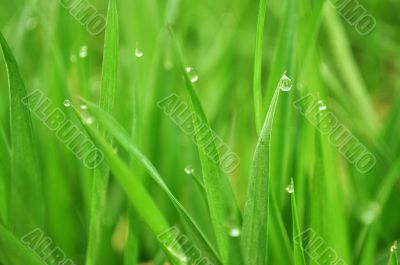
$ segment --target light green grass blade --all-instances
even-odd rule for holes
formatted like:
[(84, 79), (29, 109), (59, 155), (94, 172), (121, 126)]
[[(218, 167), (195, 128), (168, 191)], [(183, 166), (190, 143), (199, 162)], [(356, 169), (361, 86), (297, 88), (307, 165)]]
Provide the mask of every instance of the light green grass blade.
[[(233, 193), (232, 188), (225, 174), (223, 174), (219, 165), (220, 160), (218, 151), (215, 144), (214, 136), (210, 135), (206, 140), (201, 133), (201, 128), (211, 128), (199, 99), (190, 78), (189, 74), (185, 71), (185, 67), (183, 61), (183, 57), (173, 31), (169, 28), (170, 32), (178, 57), (179, 68), (183, 76), (185, 90), (189, 98), (189, 103), (192, 115), (192, 120), (195, 133), (196, 144), (202, 168), (203, 179), (207, 197), (209, 210), (215, 236), (217, 241), (219, 253), (221, 257), (223, 264), (231, 264), (234, 262), (240, 262), (240, 256), (236, 259), (236, 255), (241, 255), (238, 251), (232, 252), (231, 244), (238, 245), (235, 240), (229, 240), (228, 235), (230, 229), (226, 224), (229, 219), (229, 208), (233, 210), (237, 216), (239, 212), (235, 199), (232, 196)], [(215, 154), (217, 163), (213, 162), (209, 156), (209, 154)], [(233, 256), (229, 255), (230, 252)]]
[(5, 228), (0, 221), (0, 262), (9, 265), (18, 265), (22, 264), (27, 265), (44, 265), (45, 263), (40, 260), (37, 255), (34, 251), (29, 249), (22, 244), (20, 240), (13, 235), (10, 231)]
[(391, 247), (390, 251), (391, 251), (390, 257), (388, 263), (388, 265), (396, 265), (400, 264), (398, 263), (398, 259), (397, 250), (398, 244), (396, 240)]
[(249, 265), (265, 264), (267, 257), (268, 224), (269, 204), (269, 192), (270, 145), (272, 125), (280, 91), (279, 85), (276, 89), (259, 138), (254, 154), (247, 195), (243, 219), (243, 227), (242, 246), (245, 259)]
[(10, 93), (10, 112), (11, 134), (11, 146), (12, 150), (11, 157), (11, 172), (9, 216), (9, 224), (13, 232), (19, 236), (28, 232), (38, 226), (43, 226), (44, 210), (42, 187), (42, 181), (40, 176), (35, 146), (30, 113), (28, 109), (22, 101), (27, 94), (15, 59), (9, 46), (0, 32), (0, 42), (6, 63), (7, 67)]
[(263, 107), (262, 103), (263, 99), (262, 92), (262, 67), (263, 51), (264, 35), (265, 19), (267, 7), (268, 0), (260, 0), (258, 14), (256, 35), (255, 52), (254, 61), (253, 84), (254, 107), (255, 113), (255, 118), (257, 133), (259, 133), (261, 129), (263, 116)]
[[(110, 113), (113, 112), (114, 101), (117, 84), (118, 62), (119, 36), (119, 30), (117, 8), (116, 0), (109, 0), (106, 28), (104, 42), (103, 60), (102, 69), (102, 81), (100, 95), (100, 107)], [(86, 265), (92, 265), (96, 264), (96, 259), (102, 239), (102, 220), (106, 205), (107, 190), (109, 177), (109, 169), (105, 164), (101, 164), (99, 168), (93, 171), (90, 221), (88, 246), (86, 260)]]
[(200, 249), (204, 255), (208, 257), (210, 261), (220, 265), (219, 259), (215, 252), (206, 238), (189, 214), (172, 193), (157, 170), (147, 157), (143, 155), (131, 141), (129, 135), (115, 120), (112, 116), (92, 103), (87, 102), (90, 112), (101, 125), (113, 136), (115, 140), (133, 156), (138, 160), (148, 173), (166, 194), (177, 210), (181, 217), (183, 224), (190, 234), (193, 241)]
[[(295, 193), (295, 188), (294, 183), (292, 178), (290, 186), (286, 190), (291, 194), (291, 199), (292, 221), (293, 234), (294, 256), (294, 264), (297, 265), (306, 265), (305, 258), (303, 250), (301, 234), (302, 230), (300, 228), (298, 217), (296, 200)], [(298, 242), (295, 241), (297, 240)]]

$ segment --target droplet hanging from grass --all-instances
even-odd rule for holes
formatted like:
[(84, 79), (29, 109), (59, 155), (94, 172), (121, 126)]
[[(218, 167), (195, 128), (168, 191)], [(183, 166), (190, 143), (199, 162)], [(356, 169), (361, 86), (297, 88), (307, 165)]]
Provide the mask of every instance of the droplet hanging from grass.
[(143, 57), (144, 54), (143, 51), (142, 51), (138, 48), (136, 48), (135, 51), (135, 55), (138, 59), (139, 58)]
[(286, 187), (286, 191), (290, 194), (292, 194), (294, 191), (294, 186), (295, 185), (291, 184)]
[(239, 237), (241, 234), (241, 230), (238, 228), (232, 228), (229, 232), (229, 236), (234, 237)]
[(287, 92), (291, 90), (292, 88), (292, 80), (286, 75), (286, 71), (285, 71), (282, 76), (279, 82), (279, 86), (282, 91)]
[(185, 173), (189, 175), (194, 173), (194, 170), (192, 166), (189, 165), (185, 167), (185, 170), (184, 168)]
[(67, 99), (65, 100), (64, 100), (63, 104), (66, 108), (67, 107), (71, 106), (71, 101)]
[(80, 109), (85, 110), (89, 109), (88, 108), (88, 106), (86, 105), (82, 105), (81, 104)]
[(318, 103), (320, 112), (321, 111), (328, 109), (326, 108), (328, 107), (324, 104), (323, 100), (319, 100)]
[(188, 74), (190, 81), (193, 83), (197, 82), (199, 78), (198, 74), (196, 70), (190, 67), (186, 67), (185, 70)]
[(396, 252), (397, 250), (397, 246), (398, 244), (397, 239), (390, 248), (391, 253), (392, 252)]
[(82, 58), (86, 58), (88, 55), (88, 47), (85, 45), (81, 47), (79, 53), (79, 57)]

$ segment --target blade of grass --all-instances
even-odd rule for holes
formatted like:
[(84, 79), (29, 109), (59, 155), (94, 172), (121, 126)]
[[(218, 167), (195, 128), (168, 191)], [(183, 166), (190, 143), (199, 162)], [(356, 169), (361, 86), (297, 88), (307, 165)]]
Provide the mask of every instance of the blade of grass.
[(255, 48), (254, 62), (253, 81), (253, 90), (254, 102), (255, 116), (256, 128), (258, 135), (260, 131), (262, 124), (262, 117), (263, 113), (262, 102), (263, 99), (262, 94), (262, 67), (263, 51), (264, 35), (265, 19), (267, 7), (268, 0), (260, 0), (259, 5), (258, 15), (257, 22), (256, 39)]
[(0, 221), (0, 262), (9, 265), (18, 265), (22, 264), (31, 265), (41, 265), (46, 264), (41, 261), (38, 257), (35, 252), (25, 247), (18, 238), (16, 238)]
[[(109, 0), (105, 35), (104, 40), (104, 46), (102, 70), (102, 81), (100, 95), (100, 107), (112, 114), (114, 104), (115, 92), (117, 85), (118, 61), (119, 37), (119, 31), (117, 7), (116, 0)], [(102, 218), (105, 211), (106, 205), (107, 190), (109, 177), (109, 169), (106, 164), (102, 163), (99, 168), (93, 171), (91, 206), (89, 236), (86, 258), (86, 265), (92, 265), (97, 264), (96, 259), (102, 240)]]
[(10, 174), (11, 154), (10, 147), (4, 131), (2, 126), (0, 129), (0, 165), (2, 169), (0, 172), (0, 223), (1, 221), (6, 225), (8, 221), (8, 217), (9, 209), (8, 211), (9, 199), (9, 192), (8, 188), (9, 188), (10, 179), (9, 174)]
[(243, 228), (242, 245), (245, 259), (249, 265), (263, 264), (267, 261), (268, 221), (270, 193), (269, 187), (270, 153), (270, 145), (272, 125), (280, 91), (279, 85), (276, 89), (259, 138), (257, 144), (254, 154), (247, 195), (243, 218)]
[[(228, 229), (225, 224), (229, 219), (229, 209), (234, 209), (235, 215), (239, 215), (238, 207), (234, 198), (232, 198), (233, 191), (228, 179), (222, 172), (219, 166), (219, 154), (217, 150), (213, 136), (210, 136), (211, 139), (204, 139), (200, 132), (203, 127), (210, 128), (208, 121), (190, 78), (183, 63), (183, 57), (174, 33), (171, 27), (169, 28), (170, 34), (172, 38), (179, 61), (179, 67), (184, 79), (184, 87), (189, 99), (193, 125), (195, 132), (195, 137), (201, 164), (203, 176), (211, 219), (218, 246), (219, 253), (221, 257), (223, 264), (232, 264), (232, 262), (240, 262), (240, 258), (231, 259), (241, 253), (236, 251), (234, 253), (229, 249), (238, 249), (229, 247), (235, 240), (229, 240), (228, 235)], [(209, 158), (209, 153), (217, 155), (216, 163)], [(230, 252), (233, 256), (229, 255)]]
[(42, 188), (42, 181), (40, 176), (34, 141), (31, 116), (29, 111), (21, 100), (27, 95), (25, 86), (20, 75), (17, 63), (11, 50), (2, 33), (0, 33), (0, 42), (6, 63), (8, 73), (10, 102), (11, 145), (12, 150), (11, 157), (11, 175), (9, 209), (9, 224), (15, 234), (19, 236), (25, 234), (38, 226), (42, 227), (44, 218), (44, 206)]
[[(306, 265), (305, 258), (303, 250), (301, 234), (301, 231), (298, 218), (296, 201), (295, 192), (295, 188), (294, 183), (292, 178), (291, 182), (288, 192), (291, 193), (291, 199), (292, 221), (293, 237), (294, 255), (294, 264), (297, 265)], [(295, 241), (297, 240), (298, 242)]]
[(396, 240), (391, 247), (390, 251), (391, 251), (390, 257), (388, 263), (388, 265), (398, 265), (398, 259), (397, 250), (398, 244)]
[(147, 172), (167, 195), (179, 213), (184, 224), (192, 236), (193, 240), (205, 255), (211, 259), (209, 260), (216, 264), (220, 264), (219, 259), (215, 252), (206, 238), (189, 214), (172, 193), (157, 170), (147, 157), (141, 153), (130, 139), (129, 135), (115, 120), (112, 116), (92, 103), (86, 101), (89, 107), (90, 112), (102, 126), (108, 130), (108, 133), (113, 136), (115, 140), (140, 162)]

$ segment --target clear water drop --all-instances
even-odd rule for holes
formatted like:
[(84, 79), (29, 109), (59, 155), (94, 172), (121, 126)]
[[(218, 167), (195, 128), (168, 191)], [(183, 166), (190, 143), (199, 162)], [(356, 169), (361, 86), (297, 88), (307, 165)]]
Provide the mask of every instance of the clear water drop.
[(88, 47), (86, 45), (82, 45), (84, 46), (81, 46), (79, 53), (79, 57), (82, 58), (86, 58), (88, 55)]
[(319, 100), (318, 103), (320, 112), (321, 111), (328, 109), (326, 108), (328, 107), (324, 104), (323, 100)]
[(190, 81), (193, 83), (197, 82), (199, 78), (198, 74), (196, 70), (190, 67), (186, 67), (185, 70), (188, 74)]
[(241, 234), (241, 230), (238, 228), (232, 228), (229, 232), (229, 236), (234, 237), (239, 237)]
[(194, 169), (191, 165), (187, 165), (189, 166), (186, 166), (184, 170), (186, 174), (188, 174), (189, 175), (194, 173)]
[(38, 19), (35, 17), (31, 17), (27, 19), (26, 22), (25, 26), (27, 30), (34, 30), (38, 25)]
[(139, 50), (141, 49), (136, 48), (135, 51), (135, 55), (138, 59), (139, 58), (143, 57), (144, 54), (143, 51)]
[(83, 120), (85, 124), (89, 125), (93, 124), (94, 120), (93, 117), (89, 116), (88, 116), (83, 119)]
[(80, 109), (85, 110), (89, 109), (88, 108), (88, 106), (86, 105), (82, 105), (81, 104)]
[(390, 248), (390, 250), (392, 253), (397, 251), (397, 246), (398, 244), (397, 239)]
[(66, 108), (67, 107), (71, 106), (71, 101), (67, 99), (65, 100), (64, 100), (63, 104)]
[(367, 225), (370, 224), (372, 224), (376, 219), (379, 216), (381, 209), (379, 204), (375, 202), (372, 202), (367, 206), (366, 210), (362, 213), (361, 218), (362, 222)]
[(290, 194), (292, 194), (294, 191), (294, 186), (295, 185), (291, 184), (286, 187), (286, 191)]
[(280, 89), (285, 92), (290, 91), (292, 88), (292, 80), (286, 75), (286, 71), (285, 71), (280, 80), (278, 86), (279, 84)]

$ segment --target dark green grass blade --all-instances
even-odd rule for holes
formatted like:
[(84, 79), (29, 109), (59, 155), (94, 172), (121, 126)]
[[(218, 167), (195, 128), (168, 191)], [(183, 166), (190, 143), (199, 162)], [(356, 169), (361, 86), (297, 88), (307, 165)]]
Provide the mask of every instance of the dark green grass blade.
[(44, 265), (45, 263), (40, 260), (37, 255), (34, 251), (29, 249), (22, 244), (20, 240), (13, 235), (10, 231), (5, 228), (0, 221), (0, 262), (9, 265), (22, 265), (20, 264), (29, 265)]
[(148, 173), (166, 194), (180, 214), (182, 221), (192, 238), (194, 243), (199, 247), (203, 254), (216, 264), (220, 264), (219, 258), (205, 237), (189, 214), (172, 193), (157, 170), (147, 157), (143, 155), (131, 141), (129, 135), (115, 120), (112, 116), (92, 103), (88, 102), (89, 107), (89, 111), (96, 119), (121, 146), (125, 148), (128, 152), (138, 160)]
[[(292, 220), (293, 234), (294, 256), (294, 264), (297, 265), (306, 265), (304, 253), (303, 251), (302, 240), (301, 235), (299, 239), (299, 234), (300, 236), (302, 231), (300, 228), (298, 217), (296, 201), (294, 184), (292, 178), (291, 183), (291, 187), (288, 189), (293, 189), (293, 191), (291, 194), (291, 200)], [(298, 242), (295, 241), (297, 240)]]
[(9, 224), (16, 235), (21, 235), (30, 231), (35, 227), (43, 225), (44, 212), (41, 175), (40, 176), (35, 148), (31, 117), (28, 109), (22, 102), (23, 98), (27, 95), (24, 84), (20, 75), (17, 63), (6, 41), (0, 32), (0, 42), (6, 63), (8, 74), (10, 93), (10, 112), (11, 134), (11, 146), (12, 150), (11, 159), (11, 172), (9, 216)]
[[(109, 0), (106, 28), (104, 42), (103, 60), (102, 69), (102, 81), (100, 95), (100, 107), (110, 113), (113, 112), (114, 101), (117, 84), (118, 62), (119, 34), (119, 30), (117, 8), (116, 0)], [(90, 224), (89, 231), (89, 238), (86, 259), (86, 265), (92, 265), (96, 264), (96, 259), (100, 246), (102, 243), (102, 220), (106, 205), (107, 190), (109, 177), (109, 169), (106, 164), (101, 164), (99, 168), (93, 171), (92, 193), (91, 202)]]
[(243, 226), (242, 247), (244, 251), (244, 255), (245, 259), (249, 265), (264, 264), (267, 259), (267, 241), (269, 202), (269, 191), (270, 145), (272, 125), (280, 91), (279, 85), (276, 89), (259, 138), (254, 154), (246, 201), (243, 219)]
[(261, 129), (263, 112), (262, 103), (263, 98), (262, 95), (262, 65), (263, 51), (265, 19), (267, 7), (268, 0), (260, 0), (258, 14), (255, 50), (254, 64), (253, 83), (254, 109), (255, 109), (255, 119), (257, 132), (259, 133)]

